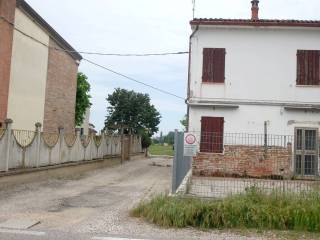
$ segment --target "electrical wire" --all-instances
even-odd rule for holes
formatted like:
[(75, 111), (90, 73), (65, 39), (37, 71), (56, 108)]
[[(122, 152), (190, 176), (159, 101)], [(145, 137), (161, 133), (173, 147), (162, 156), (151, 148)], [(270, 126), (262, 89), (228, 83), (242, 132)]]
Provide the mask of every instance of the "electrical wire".
[(126, 75), (116, 71), (104, 66), (94, 62), (85, 58), (83, 58), (83, 60), (91, 64), (108, 71), (114, 74), (118, 75), (127, 79), (143, 85), (147, 87), (151, 88), (165, 94), (170, 95), (177, 98), (184, 100), (186, 99), (182, 97), (167, 91), (153, 86), (145, 83), (141, 81), (135, 79)]
[(24, 35), (32, 39), (40, 44), (58, 51), (61, 51), (69, 53), (75, 53), (89, 55), (107, 56), (126, 57), (141, 57), (160, 56), (179, 55), (184, 55), (190, 53), (187, 51), (170, 52), (154, 53), (110, 53), (100, 52), (80, 51), (76, 51), (63, 49), (50, 46), (31, 36), (25, 33), (16, 27), (14, 23), (10, 22), (9, 20), (4, 17), (0, 15), (0, 19), (2, 19), (14, 27), (15, 30)]
[[(95, 66), (103, 69), (117, 75), (137, 83), (145, 86), (162, 93), (175, 97), (179, 99), (185, 100), (186, 99), (182, 97), (170, 92), (135, 79), (126, 75), (116, 71), (110, 68), (97, 63), (85, 58), (83, 58), (83, 60)], [(70, 51), (63, 49), (52, 47), (44, 43), (30, 35), (17, 28), (14, 23), (11, 22), (4, 17), (0, 15), (0, 19), (2, 19), (11, 25), (12, 25), (15, 30), (34, 41), (50, 49), (67, 52), (70, 53), (76, 53), (80, 54), (85, 52)], [(92, 53), (86, 52), (84, 53), (91, 54), (109, 55), (116, 56), (154, 56), (165, 55), (180, 54), (184, 54), (188, 52), (167, 53), (149, 54), (116, 54), (96, 53)]]

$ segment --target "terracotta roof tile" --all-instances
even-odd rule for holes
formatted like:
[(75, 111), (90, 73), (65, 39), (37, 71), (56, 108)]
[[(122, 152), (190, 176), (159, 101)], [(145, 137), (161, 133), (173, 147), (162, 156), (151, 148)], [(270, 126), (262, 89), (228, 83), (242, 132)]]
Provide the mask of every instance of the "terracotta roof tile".
[(199, 19), (195, 19), (190, 22), (191, 25), (225, 25), (246, 26), (273, 26), (294, 27), (320, 27), (320, 21), (316, 20), (297, 20), (265, 19), (254, 20), (248, 19), (232, 19), (210, 18), (197, 18)]

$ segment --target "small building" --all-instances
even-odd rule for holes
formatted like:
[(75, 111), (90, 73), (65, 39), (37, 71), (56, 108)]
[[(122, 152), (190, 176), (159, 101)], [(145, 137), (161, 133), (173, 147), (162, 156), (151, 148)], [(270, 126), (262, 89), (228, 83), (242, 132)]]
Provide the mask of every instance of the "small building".
[(81, 137), (83, 135), (87, 136), (88, 134), (89, 136), (91, 124), (90, 123), (90, 108), (89, 106), (86, 110), (84, 117), (84, 118), (83, 122), (81, 126), (78, 126), (78, 128), (80, 129), (80, 133)]
[(75, 126), (75, 109), (78, 67), (82, 58), (50, 25), (23, 0), (1, 0), (0, 5), (0, 108), (0, 125), (5, 119), (9, 118), (13, 120), (13, 129), (34, 130), (35, 123), (41, 123), (45, 132), (56, 132), (59, 127), (63, 127), (66, 132), (74, 132)]
[(207, 176), (224, 175), (248, 175), (255, 177), (278, 175), (290, 176), (294, 175), (311, 176), (319, 175), (319, 144), (320, 108), (320, 21), (264, 19), (259, 19), (259, 0), (252, 0), (252, 19), (192, 19), (191, 26), (193, 32), (190, 38), (190, 61), (187, 102), (188, 106), (188, 130), (197, 134), (200, 140), (198, 156), (194, 160), (193, 171), (195, 175)]

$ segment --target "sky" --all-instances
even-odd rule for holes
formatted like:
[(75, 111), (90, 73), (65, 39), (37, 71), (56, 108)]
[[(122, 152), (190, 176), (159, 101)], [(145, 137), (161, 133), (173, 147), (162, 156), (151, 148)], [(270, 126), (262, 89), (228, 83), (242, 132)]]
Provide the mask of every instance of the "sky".
[[(191, 32), (189, 22), (192, 18), (192, 0), (57, 0), (26, 0), (44, 19), (78, 51), (104, 52), (111, 53), (152, 53), (188, 51), (189, 39)], [(86, 74), (91, 85), (92, 106), (90, 121), (95, 125), (97, 130), (102, 130), (104, 123), (107, 105), (106, 97), (113, 92), (115, 88), (123, 88), (149, 94), (152, 102), (162, 115), (161, 123), (159, 128), (164, 134), (175, 129), (182, 129), (180, 121), (186, 113), (186, 107), (184, 100), (167, 95), (133, 82), (82, 61), (78, 70)], [(82, 55), (86, 58), (136, 79), (173, 93), (185, 98), (187, 89), (188, 62), (188, 55), (180, 55), (156, 57), (122, 57), (90, 56)], [(277, 19), (295, 19), (320, 20), (320, 0), (260, 0), (260, 18)], [(196, 0), (195, 18), (250, 18), (251, 14), (250, 10), (251, 6), (250, 0)]]

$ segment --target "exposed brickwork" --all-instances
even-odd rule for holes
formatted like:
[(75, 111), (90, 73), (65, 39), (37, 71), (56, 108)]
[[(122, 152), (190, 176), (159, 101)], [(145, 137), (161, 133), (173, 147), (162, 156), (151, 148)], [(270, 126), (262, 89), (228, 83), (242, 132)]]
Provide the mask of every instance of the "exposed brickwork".
[[(74, 132), (75, 130), (75, 105), (76, 99), (77, 77), (78, 66), (73, 58), (67, 53), (51, 49), (49, 50), (48, 69), (45, 103), (44, 114), (44, 123), (43, 130), (47, 132), (57, 132), (59, 127), (62, 126), (67, 133)], [(50, 38), (50, 46), (58, 48), (60, 47)]]
[[(0, 123), (3, 123), (7, 116), (8, 98), (9, 87), (10, 77), (11, 59), (12, 53), (13, 31), (13, 26), (0, 18)], [(14, 22), (15, 14), (16, 0), (0, 0), (0, 15), (4, 17), (11, 22)]]
[(292, 176), (292, 145), (288, 144), (287, 148), (283, 147), (269, 147), (266, 152), (264, 146), (258, 147), (235, 145), (225, 146), (224, 154), (199, 153), (193, 160), (193, 175), (198, 176), (232, 176), (241, 177), (245, 176), (252, 177), (261, 177), (282, 176), (286, 178)]

